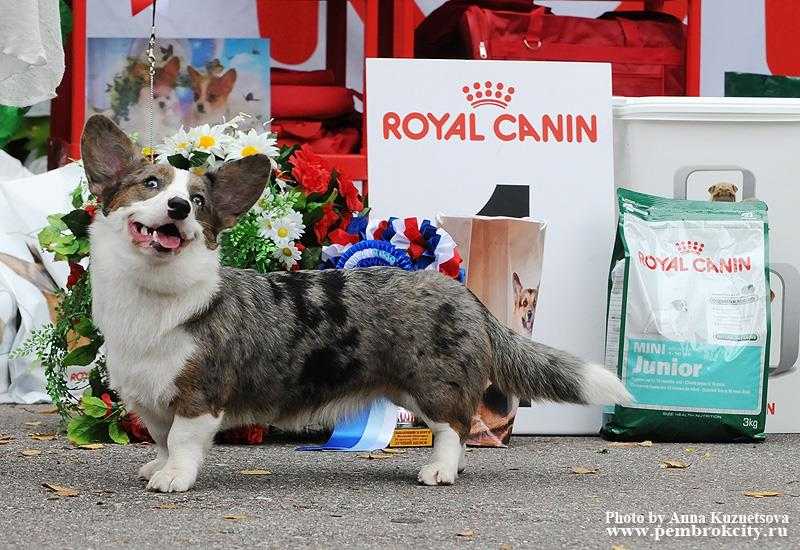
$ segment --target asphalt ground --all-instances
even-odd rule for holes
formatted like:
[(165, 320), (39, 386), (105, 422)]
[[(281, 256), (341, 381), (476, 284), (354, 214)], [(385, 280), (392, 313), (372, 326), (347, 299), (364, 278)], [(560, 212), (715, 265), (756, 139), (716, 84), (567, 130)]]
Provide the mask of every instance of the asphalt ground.
[[(51, 440), (37, 441), (28, 434), (57, 432), (58, 417), (37, 406), (0, 406), (0, 433), (13, 438), (0, 445), (0, 548), (150, 549), (175, 548), (480, 548), (673, 549), (800, 548), (800, 435), (771, 435), (764, 444), (664, 444), (619, 448), (595, 437), (514, 437), (508, 449), (474, 449), (467, 453), (467, 470), (453, 487), (423, 487), (416, 484), (416, 472), (427, 460), (430, 449), (416, 449), (382, 460), (360, 458), (354, 454), (297, 452), (293, 443), (275, 443), (258, 446), (214, 446), (194, 489), (184, 494), (147, 493), (135, 470), (155, 454), (149, 445), (107, 446), (94, 450), (74, 448), (62, 434)], [(61, 496), (42, 486), (47, 482), (78, 492), (77, 496)], [(662, 461), (681, 461), (687, 468), (663, 468)], [(762, 498), (747, 496), (747, 492), (780, 493)], [(268, 470), (264, 475), (245, 475), (242, 470)], [(621, 528), (647, 528), (647, 533), (625, 532)], [(785, 519), (789, 524), (763, 522)], [(668, 523), (685, 518), (689, 523)], [(735, 518), (749, 523), (730, 523)]]

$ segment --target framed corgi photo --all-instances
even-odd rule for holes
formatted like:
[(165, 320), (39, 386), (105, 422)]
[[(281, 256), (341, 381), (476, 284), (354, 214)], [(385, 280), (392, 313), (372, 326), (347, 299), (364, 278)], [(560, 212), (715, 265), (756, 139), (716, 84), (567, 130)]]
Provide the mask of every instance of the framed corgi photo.
[(109, 117), (129, 134), (148, 135), (152, 116), (156, 144), (182, 127), (190, 127), (205, 124), (216, 125), (241, 113), (251, 115), (247, 125), (259, 128), (269, 120), (270, 108), (269, 72), (270, 68), (269, 40), (257, 38), (206, 38), (159, 39), (155, 48), (156, 66), (153, 78), (153, 101), (150, 100), (150, 67), (147, 55), (148, 40), (141, 38), (88, 38), (86, 57), (86, 118), (98, 112)]

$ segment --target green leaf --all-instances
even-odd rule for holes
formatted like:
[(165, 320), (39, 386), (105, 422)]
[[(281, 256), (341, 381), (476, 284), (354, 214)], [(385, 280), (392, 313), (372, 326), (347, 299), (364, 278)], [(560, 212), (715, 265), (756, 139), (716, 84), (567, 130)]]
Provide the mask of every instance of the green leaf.
[(79, 243), (73, 238), (72, 242), (68, 244), (56, 244), (52, 247), (54, 252), (63, 256), (69, 256), (76, 253), (79, 248)]
[(94, 418), (101, 418), (105, 417), (108, 411), (108, 408), (106, 404), (102, 399), (89, 395), (84, 395), (81, 400), (81, 405), (85, 414)]
[(108, 426), (108, 434), (112, 441), (116, 443), (121, 445), (125, 445), (130, 442), (128, 434), (122, 429), (118, 421), (112, 421)]
[(67, 426), (67, 433), (69, 441), (77, 445), (106, 441), (106, 437), (107, 431), (106, 427), (106, 422), (100, 419), (85, 415), (79, 415), (70, 419)]
[(48, 225), (41, 230), (38, 235), (38, 240), (40, 245), (45, 249), (49, 249), (53, 242), (60, 237), (60, 231), (53, 227)]
[(187, 158), (180, 154), (176, 154), (168, 156), (168, 162), (173, 166), (180, 169), (188, 170), (192, 166)]
[(52, 214), (47, 216), (48, 223), (54, 228), (60, 231), (67, 229), (67, 225), (62, 221), (62, 214)]
[(74, 209), (80, 209), (83, 205), (82, 188), (79, 184), (79, 186), (75, 188), (71, 194), (71, 203)]
[(74, 366), (72, 365), (84, 366), (88, 365), (95, 359), (100, 343), (96, 341), (92, 341), (91, 343), (74, 349), (65, 356), (63, 360), (63, 366)]
[(193, 151), (190, 156), (190, 166), (195, 167), (201, 166), (206, 163), (207, 160), (211, 153), (197, 151)]
[(302, 250), (300, 264), (302, 269), (307, 269), (311, 270), (316, 269), (319, 267), (321, 255), (321, 247), (308, 247)]
[(94, 331), (94, 326), (91, 319), (88, 317), (82, 317), (78, 322), (73, 325), (73, 330), (80, 335), (87, 337), (91, 337)]
[(78, 239), (79, 247), (77, 254), (84, 256), (88, 255), (90, 251), (90, 242), (88, 238), (82, 238)]
[(88, 236), (88, 227), (91, 222), (91, 218), (88, 212), (79, 208), (65, 215), (61, 218), (74, 236), (79, 238)]

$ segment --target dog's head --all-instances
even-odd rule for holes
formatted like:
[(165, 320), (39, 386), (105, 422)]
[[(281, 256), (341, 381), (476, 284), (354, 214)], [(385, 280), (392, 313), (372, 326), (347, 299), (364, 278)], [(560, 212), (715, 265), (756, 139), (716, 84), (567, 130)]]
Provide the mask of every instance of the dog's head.
[(193, 66), (187, 66), (192, 90), (194, 95), (193, 110), (200, 115), (217, 112), (225, 108), (227, 101), (236, 81), (237, 74), (235, 69), (231, 69), (221, 74), (209, 71), (204, 74), (198, 71)]
[(250, 209), (262, 194), (269, 177), (270, 161), (265, 155), (254, 155), (222, 165), (219, 169), (201, 176), (166, 164), (151, 164), (144, 159), (130, 140), (112, 121), (101, 115), (94, 115), (87, 121), (81, 141), (83, 162), (90, 189), (102, 205), (102, 214), (92, 225), (93, 246), (95, 237), (102, 233), (103, 240), (112, 239), (114, 246), (126, 252), (128, 257), (143, 258), (152, 264), (173, 261), (177, 256), (192, 255), (215, 250), (219, 233), (235, 224), (238, 217)]
[(523, 329), (530, 334), (532, 333), (535, 310), (538, 298), (538, 290), (533, 288), (524, 288), (517, 273), (515, 271), (512, 276), (512, 280), (514, 292), (514, 316), (520, 323)]
[(738, 188), (735, 184), (720, 182), (709, 187), (708, 191), (711, 201), (718, 202), (736, 202), (736, 193), (738, 192)]

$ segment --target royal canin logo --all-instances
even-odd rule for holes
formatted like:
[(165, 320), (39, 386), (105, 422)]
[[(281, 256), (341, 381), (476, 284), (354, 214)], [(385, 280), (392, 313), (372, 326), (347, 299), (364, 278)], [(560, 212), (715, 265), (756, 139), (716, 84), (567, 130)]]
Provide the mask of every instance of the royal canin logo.
[[(691, 240), (675, 242), (676, 255), (670, 256), (659, 256), (639, 251), (637, 255), (639, 261), (643, 266), (652, 271), (675, 272), (682, 272), (693, 271), (701, 273), (731, 273), (751, 271), (752, 263), (750, 257), (709, 258), (701, 256), (705, 246), (703, 242)], [(697, 256), (692, 259), (686, 256)]]
[(488, 138), (503, 141), (575, 143), (596, 142), (598, 138), (597, 114), (547, 113), (535, 116), (522, 113), (503, 112), (492, 118), (491, 113), (478, 115), (477, 108), (490, 107), (508, 111), (511, 102), (519, 92), (515, 86), (502, 82), (487, 81), (477, 81), (459, 87), (472, 112), (450, 112), (438, 113), (413, 111), (406, 113), (390, 111), (382, 115), (382, 135), (384, 140), (417, 140), (432, 139), (439, 141), (484, 141)]
[(705, 245), (704, 243), (696, 241), (680, 241), (675, 244), (677, 252), (682, 255), (691, 254), (700, 255), (704, 249)]

